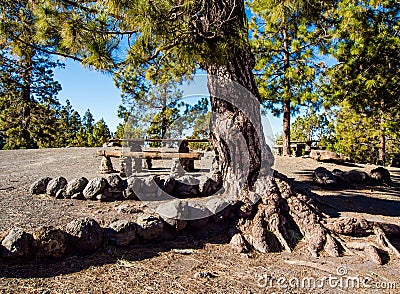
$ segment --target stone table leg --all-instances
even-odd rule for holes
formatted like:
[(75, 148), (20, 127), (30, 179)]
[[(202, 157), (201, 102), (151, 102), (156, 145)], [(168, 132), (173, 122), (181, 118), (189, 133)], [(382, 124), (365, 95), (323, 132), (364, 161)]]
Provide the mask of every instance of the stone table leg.
[(128, 177), (132, 175), (132, 159), (133, 158), (129, 157), (122, 156), (120, 159), (120, 176), (123, 177)]
[(100, 162), (99, 172), (105, 174), (109, 173), (113, 173), (114, 171), (113, 166), (111, 160), (111, 158), (106, 156), (102, 156), (101, 163)]
[[(185, 171), (189, 172), (193, 172), (194, 170), (194, 160), (190, 159), (180, 159), (180, 162)], [(188, 141), (184, 140), (180, 143), (179, 148), (179, 153), (188, 153), (190, 152), (189, 148), (189, 144)]]
[[(132, 173), (137, 173), (142, 172), (143, 169), (142, 164), (142, 159), (136, 158), (131, 158), (132, 166)], [(130, 151), (135, 152), (141, 152), (142, 150), (142, 149), (139, 143), (132, 143), (132, 145), (130, 147)]]

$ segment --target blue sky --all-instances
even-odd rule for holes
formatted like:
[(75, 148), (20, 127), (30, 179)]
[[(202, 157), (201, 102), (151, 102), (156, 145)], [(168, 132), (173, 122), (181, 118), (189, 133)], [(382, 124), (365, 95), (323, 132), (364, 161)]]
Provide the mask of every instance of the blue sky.
[[(112, 132), (116, 130), (117, 125), (121, 122), (117, 115), (118, 106), (121, 103), (120, 90), (114, 86), (113, 80), (111, 75), (107, 75), (87, 68), (83, 68), (79, 63), (71, 60), (65, 60), (65, 69), (59, 69), (55, 70), (55, 78), (62, 86), (62, 90), (59, 94), (60, 101), (64, 104), (66, 99), (69, 99), (74, 109), (78, 111), (83, 116), (84, 112), (89, 108), (96, 121), (103, 117)], [(184, 96), (196, 96), (200, 97), (208, 94), (206, 79), (206, 75), (197, 75), (195, 79), (188, 84), (182, 86)], [(263, 122), (269, 121), (271, 125), (274, 134), (282, 132), (282, 118), (278, 118), (271, 116), (266, 117)]]

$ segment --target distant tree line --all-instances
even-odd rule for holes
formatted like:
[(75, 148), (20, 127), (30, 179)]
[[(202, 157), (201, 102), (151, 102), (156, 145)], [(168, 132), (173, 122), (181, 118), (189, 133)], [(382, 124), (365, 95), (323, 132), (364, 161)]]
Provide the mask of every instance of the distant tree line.
[[(13, 96), (11, 102), (0, 99), (1, 110), (0, 115), (0, 149), (17, 149), (40, 148), (79, 147), (92, 147), (101, 146), (111, 138), (112, 134), (103, 118), (95, 122), (92, 114), (89, 109), (84, 113), (83, 117), (74, 109), (68, 99), (64, 106), (56, 100), (50, 105), (43, 104), (33, 99), (30, 101), (30, 105), (33, 110), (27, 118), (29, 123), (22, 122), (20, 115), (23, 111), (23, 106), (16, 103), (17, 97)], [(9, 102), (9, 107), (5, 109), (4, 104)]]

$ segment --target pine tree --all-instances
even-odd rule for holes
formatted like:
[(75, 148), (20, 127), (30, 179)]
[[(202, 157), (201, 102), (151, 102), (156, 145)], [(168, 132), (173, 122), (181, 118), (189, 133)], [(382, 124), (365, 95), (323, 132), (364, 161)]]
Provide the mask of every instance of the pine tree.
[(0, 99), (0, 129), (5, 132), (6, 140), (5, 148), (26, 148), (49, 147), (54, 146), (56, 131), (54, 127), (56, 123), (56, 115), (59, 105), (56, 95), (62, 87), (58, 83), (53, 80), (53, 74), (51, 68), (56, 67), (55, 63), (47, 61), (39, 52), (32, 58), (29, 67), (29, 73), (26, 72), (27, 65), (21, 63), (19, 57), (9, 55), (9, 51), (2, 52), (1, 62), (0, 66), (1, 70), (0, 81), (1, 94)]
[(103, 118), (102, 118), (97, 122), (96, 122), (93, 128), (93, 146), (95, 146), (100, 147), (101, 146), (109, 140), (111, 139), (111, 134), (109, 129)]
[(79, 131), (82, 126), (80, 114), (76, 111), (74, 110), (71, 114), (69, 122), (70, 139), (69, 140), (68, 144), (72, 146), (80, 146), (78, 145), (77, 144), (77, 135)]
[(326, 143), (329, 141), (333, 131), (332, 129), (332, 125), (327, 116), (327, 113), (318, 113), (313, 109), (311, 108), (302, 115), (296, 117), (291, 127), (292, 129), (292, 137), (294, 141), (301, 141), (306, 142), (317, 141), (322, 146), (326, 146)]
[(93, 133), (94, 129), (94, 119), (92, 114), (89, 109), (87, 109), (82, 119), (82, 129), (79, 133), (79, 139), (81, 142), (82, 140), (85, 147), (92, 147), (96, 144)]
[(383, 1), (355, 1), (343, 0), (337, 10), (337, 17), (340, 21), (337, 26), (336, 34), (332, 44), (332, 54), (339, 62), (331, 71), (331, 78), (328, 91), (332, 100), (336, 102), (346, 100), (357, 113), (364, 115), (375, 121), (376, 129), (370, 132), (379, 131), (380, 135), (379, 159), (382, 164), (386, 162), (386, 143), (388, 122), (400, 110), (400, 77), (399, 73), (400, 63), (400, 37), (398, 33), (400, 28), (400, 2), (391, 0)]
[(79, 145), (77, 141), (77, 135), (79, 131), (82, 126), (81, 122), (81, 118), (78, 112), (74, 110), (69, 100), (67, 98), (65, 105), (61, 106), (60, 110), (58, 112), (58, 132), (57, 136), (58, 140), (56, 145), (60, 147), (70, 146), (74, 146)]
[(69, 126), (70, 114), (71, 116), (72, 111), (72, 107), (69, 100), (67, 98), (65, 105), (61, 106), (61, 107), (58, 113), (59, 118), (58, 119), (58, 128), (57, 145), (61, 147), (63, 147), (67, 146), (70, 139)]
[(291, 115), (297, 112), (301, 106), (310, 105), (316, 109), (320, 101), (316, 85), (318, 77), (323, 73), (323, 63), (318, 56), (320, 52), (319, 47), (324, 44), (324, 40), (329, 36), (329, 20), (325, 16), (331, 8), (333, 1), (318, 2), (314, 1), (294, 1), (254, 1), (252, 7), (253, 12), (256, 13), (252, 20), (253, 38), (252, 43), (256, 56), (255, 71), (260, 92), (264, 105), (276, 115), (283, 114), (283, 155), (290, 155), (290, 125)]
[[(162, 139), (173, 136), (177, 137), (176, 122), (180, 117), (178, 108), (183, 104), (179, 102), (182, 97), (182, 91), (178, 89), (178, 83), (173, 81), (162, 83), (158, 80), (151, 81), (144, 83), (139, 79), (132, 79), (131, 75), (125, 73), (126, 69), (116, 74), (115, 81), (117, 86), (122, 89), (122, 99), (123, 103), (118, 112), (118, 116), (124, 120), (124, 124), (118, 127), (117, 132), (118, 136), (125, 136), (125, 138), (142, 138), (147, 137), (151, 139)], [(153, 143), (154, 146), (159, 146), (159, 143)]]
[(46, 52), (46, 47), (38, 44), (35, 39), (36, 30), (35, 25), (36, 20), (32, 13), (31, 2), (26, 0), (10, 1), (5, 0), (0, 5), (0, 49), (1, 53), (0, 66), (1, 70), (0, 79), (0, 129), (4, 132), (6, 139), (5, 148), (26, 148), (49, 147), (54, 145), (55, 127), (55, 114), (59, 105), (56, 95), (61, 89), (60, 84), (53, 79), (53, 73), (52, 69), (62, 65), (52, 60)]
[[(333, 150), (344, 154), (354, 161), (362, 163), (371, 163), (376, 164), (380, 160), (379, 156), (380, 142), (380, 134), (381, 122), (373, 117), (363, 113), (357, 113), (349, 101), (345, 100), (334, 111), (336, 116), (335, 120), (334, 139)], [(398, 114), (385, 121), (385, 133), (388, 140), (386, 148), (389, 160), (390, 154), (398, 153), (400, 149), (398, 145), (400, 118)]]
[(80, 124), (80, 117), (78, 113), (74, 111), (71, 115), (70, 122), (70, 133), (75, 134), (75, 138), (72, 141), (75, 146), (90, 147), (102, 146), (105, 143), (111, 138), (111, 133), (108, 127), (103, 118), (95, 123), (94, 118), (92, 114), (88, 108), (85, 113)]

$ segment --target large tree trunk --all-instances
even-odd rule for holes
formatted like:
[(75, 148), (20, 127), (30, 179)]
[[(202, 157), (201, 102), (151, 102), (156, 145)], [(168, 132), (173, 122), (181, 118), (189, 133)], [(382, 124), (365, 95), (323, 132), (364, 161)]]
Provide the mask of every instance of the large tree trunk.
[[(224, 65), (211, 65), (206, 68), (208, 75), (208, 85), (212, 101), (213, 118), (211, 129), (211, 140), (219, 156), (220, 166), (224, 181), (224, 187), (231, 200), (236, 202), (243, 218), (238, 224), (239, 234), (245, 238), (243, 242), (262, 252), (284, 249), (291, 251), (296, 242), (288, 233), (292, 230), (296, 230), (310, 240), (310, 250), (314, 256), (323, 248), (327, 241), (327, 231), (320, 223), (320, 215), (306, 197), (299, 199), (285, 177), (277, 173), (272, 174), (273, 157), (265, 141), (260, 122), (260, 102), (254, 98), (258, 96), (252, 72), (253, 59), (249, 48), (243, 48), (234, 50), (232, 56)], [(329, 248), (333, 255), (338, 256), (337, 250)], [(336, 244), (333, 239), (329, 239), (329, 244)]]
[[(167, 124), (166, 112), (167, 108), (167, 92), (166, 85), (164, 85), (162, 91), (162, 100), (161, 119), (161, 139), (164, 139), (166, 134), (168, 125)], [(165, 147), (163, 143), (161, 147)]]
[[(310, 253), (316, 257), (322, 249), (331, 256), (339, 256), (341, 248), (347, 248), (336, 235), (348, 231), (370, 231), (374, 226), (368, 222), (348, 220), (330, 221), (325, 219), (311, 200), (309, 190), (303, 186), (295, 185), (286, 177), (272, 170), (273, 157), (270, 149), (267, 145), (262, 130), (259, 97), (252, 71), (254, 63), (249, 44), (242, 44), (230, 48), (228, 57), (218, 62), (213, 61), (202, 65), (208, 75), (208, 86), (211, 97), (213, 116), (211, 123), (210, 137), (215, 150), (219, 157), (219, 166), (224, 182), (225, 195), (235, 207), (234, 220), (236, 230), (232, 230), (232, 246), (240, 252), (251, 249), (255, 249), (261, 252), (284, 250), (291, 251), (299, 241), (299, 236), (306, 239)], [(231, 19), (235, 19), (235, 25), (245, 26), (246, 18), (242, 1), (224, 0), (214, 0), (206, 18), (211, 23), (226, 12), (226, 7), (234, 7), (230, 14)], [(373, 252), (373, 258), (377, 256), (376, 249), (366, 246), (365, 252)], [(379, 238), (387, 238), (376, 226), (376, 231)], [(376, 262), (382, 262), (378, 257)]]
[(290, 84), (288, 79), (286, 75), (287, 72), (290, 67), (289, 48), (289, 42), (286, 29), (285, 28), (282, 32), (284, 40), (283, 42), (284, 48), (284, 73), (285, 77), (284, 78), (284, 82), (283, 113), (283, 156), (291, 156), (290, 139), (290, 133), (291, 127), (290, 123), (291, 113), (291, 97)]
[(283, 102), (283, 155), (285, 156), (289, 156), (291, 155), (291, 151), (290, 144), (291, 146), (290, 138), (290, 134), (291, 130), (290, 121), (291, 103), (290, 98), (285, 98)]
[(33, 56), (27, 56), (20, 59), (20, 65), (23, 70), (21, 77), (23, 82), (21, 95), (22, 99), (21, 122), (21, 136), (23, 147), (27, 148), (36, 147), (32, 145), (33, 143), (30, 132), (31, 114), (31, 108), (32, 104), (31, 97), (31, 90), (32, 62)]
[(386, 157), (386, 138), (385, 134), (386, 130), (385, 129), (385, 125), (386, 121), (383, 112), (380, 121), (380, 132), (379, 136), (380, 140), (379, 149), (379, 160), (378, 164), (383, 165), (385, 165)]
[[(272, 171), (273, 157), (270, 149), (266, 144), (261, 124), (259, 96), (252, 71), (254, 61), (249, 46), (242, 45), (230, 50), (230, 54), (224, 62), (209, 64), (205, 66), (208, 76), (208, 85), (211, 97), (213, 116), (211, 128), (211, 139), (214, 147), (219, 157), (220, 169), (223, 176), (225, 192), (238, 207), (239, 214), (242, 218), (237, 225), (239, 237), (244, 239), (243, 243), (262, 252), (284, 249), (291, 251), (296, 242), (289, 232), (296, 231), (306, 237), (310, 244), (309, 248), (314, 256), (328, 243), (327, 249), (333, 255), (338, 256), (337, 245), (320, 223), (320, 216), (307, 197), (297, 198), (297, 193), (291, 186), (286, 177)], [(244, 8), (236, 9), (237, 19), (245, 19)], [(219, 0), (221, 5), (227, 1)]]
[[(220, 168), (227, 187), (234, 193), (247, 188), (251, 189), (256, 181), (262, 167), (267, 171), (271, 168), (273, 161), (272, 155), (265, 142), (261, 127), (260, 106), (257, 89), (252, 72), (253, 58), (249, 50), (237, 50), (224, 65), (212, 65), (207, 67), (208, 79), (208, 85), (211, 96), (211, 103), (213, 114), (211, 129), (211, 141), (219, 156)], [(231, 190), (235, 186), (236, 191)]]

